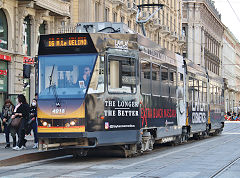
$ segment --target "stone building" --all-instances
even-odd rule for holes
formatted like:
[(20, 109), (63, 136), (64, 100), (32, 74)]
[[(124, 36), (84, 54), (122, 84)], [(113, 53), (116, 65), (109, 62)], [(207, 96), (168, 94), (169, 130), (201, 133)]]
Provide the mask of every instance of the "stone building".
[[(75, 24), (79, 22), (122, 22), (128, 25), (129, 28), (138, 33), (142, 34), (141, 29), (138, 24), (136, 24), (137, 5), (142, 4), (164, 4), (163, 10), (161, 10), (145, 25), (147, 37), (151, 38), (154, 41), (162, 46), (162, 47), (177, 53), (182, 53), (182, 48), (185, 41), (184, 33), (183, 35), (182, 30), (182, 26), (181, 22), (182, 14), (182, 0), (73, 0), (72, 3), (71, 13), (72, 17), (72, 23)], [(154, 11), (153, 8), (144, 8), (144, 12), (140, 15), (143, 18), (147, 17), (150, 13)]]
[(34, 57), (36, 57), (38, 45), (37, 44), (39, 34), (54, 33), (59, 25), (64, 25), (70, 16), (70, 2), (58, 0), (0, 0), (0, 108), (2, 108), (3, 103), (6, 98), (10, 97), (14, 103), (17, 94), (24, 93), (28, 101), (34, 96), (35, 90), (35, 66)]
[(219, 13), (216, 9), (212, 0), (183, 0), (183, 7), (182, 11), (183, 15), (183, 20), (182, 22), (183, 30), (186, 34), (186, 44), (184, 48), (183, 55), (196, 64), (206, 68), (209, 71), (217, 75), (221, 75), (221, 70), (222, 48), (222, 39), (224, 32), (224, 26), (221, 21), (221, 17)]
[(223, 69), (222, 73), (225, 83), (225, 94), (224, 92), (225, 98), (225, 112), (229, 111), (234, 112), (232, 111), (238, 112), (240, 108), (238, 109), (240, 102), (240, 50), (240, 46), (238, 41), (228, 28), (226, 27), (224, 32), (223, 41), (223, 56), (222, 67)]

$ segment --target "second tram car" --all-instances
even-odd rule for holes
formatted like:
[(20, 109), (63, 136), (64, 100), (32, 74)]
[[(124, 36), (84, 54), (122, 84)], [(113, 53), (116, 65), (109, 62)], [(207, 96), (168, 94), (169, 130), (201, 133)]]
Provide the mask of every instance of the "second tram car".
[(199, 66), (185, 60), (179, 55), (162, 48), (145, 37), (138, 34), (88, 33), (68, 33), (60, 34), (41, 35), (39, 45), (38, 68), (38, 88), (39, 92), (38, 107), (38, 132), (40, 149), (47, 149), (55, 147), (73, 146), (77, 148), (86, 149), (101, 146), (119, 146), (125, 150), (126, 155), (128, 155), (153, 149), (154, 143), (162, 143), (175, 141), (180, 142), (186, 140), (190, 137), (197, 137), (221, 132), (223, 127), (223, 114), (224, 110), (223, 97), (223, 83), (220, 77), (207, 71)]

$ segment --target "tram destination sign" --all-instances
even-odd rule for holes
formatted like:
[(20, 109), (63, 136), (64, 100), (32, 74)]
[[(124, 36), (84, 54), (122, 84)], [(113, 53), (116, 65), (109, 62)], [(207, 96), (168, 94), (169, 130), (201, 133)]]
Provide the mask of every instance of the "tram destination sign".
[(67, 38), (65, 37), (55, 37), (49, 38), (48, 43), (47, 42), (48, 47), (60, 47), (77, 46), (86, 46), (88, 45), (87, 38), (85, 37), (75, 37), (77, 36), (73, 37), (71, 36)]
[(90, 35), (86, 33), (67, 33), (65, 34), (58, 34), (42, 35), (40, 36), (39, 49), (39, 55), (58, 54), (67, 54), (86, 53), (97, 53), (97, 52)]

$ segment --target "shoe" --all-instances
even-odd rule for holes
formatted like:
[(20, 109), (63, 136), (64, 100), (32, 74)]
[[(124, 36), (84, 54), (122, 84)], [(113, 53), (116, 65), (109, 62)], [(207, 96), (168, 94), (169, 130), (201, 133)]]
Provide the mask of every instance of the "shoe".
[(20, 147), (16, 146), (11, 149), (15, 150), (18, 150), (19, 148)]
[(38, 148), (38, 143), (34, 143), (34, 146), (31, 148), (35, 149)]
[(6, 144), (5, 148), (10, 148), (10, 144)]
[(15, 150), (19, 151), (25, 148), (22, 147), (24, 146), (20, 147), (21, 148), (17, 147)]
[(27, 149), (25, 148), (27, 147), (23, 146), (19, 149)]

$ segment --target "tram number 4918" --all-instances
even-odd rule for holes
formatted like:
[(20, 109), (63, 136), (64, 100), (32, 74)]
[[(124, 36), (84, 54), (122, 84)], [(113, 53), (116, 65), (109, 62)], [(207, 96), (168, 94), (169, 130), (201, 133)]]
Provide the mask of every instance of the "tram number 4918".
[(60, 109), (62, 108), (58, 109), (53, 109), (52, 112), (54, 114), (65, 114), (66, 110), (65, 112), (65, 109)]

